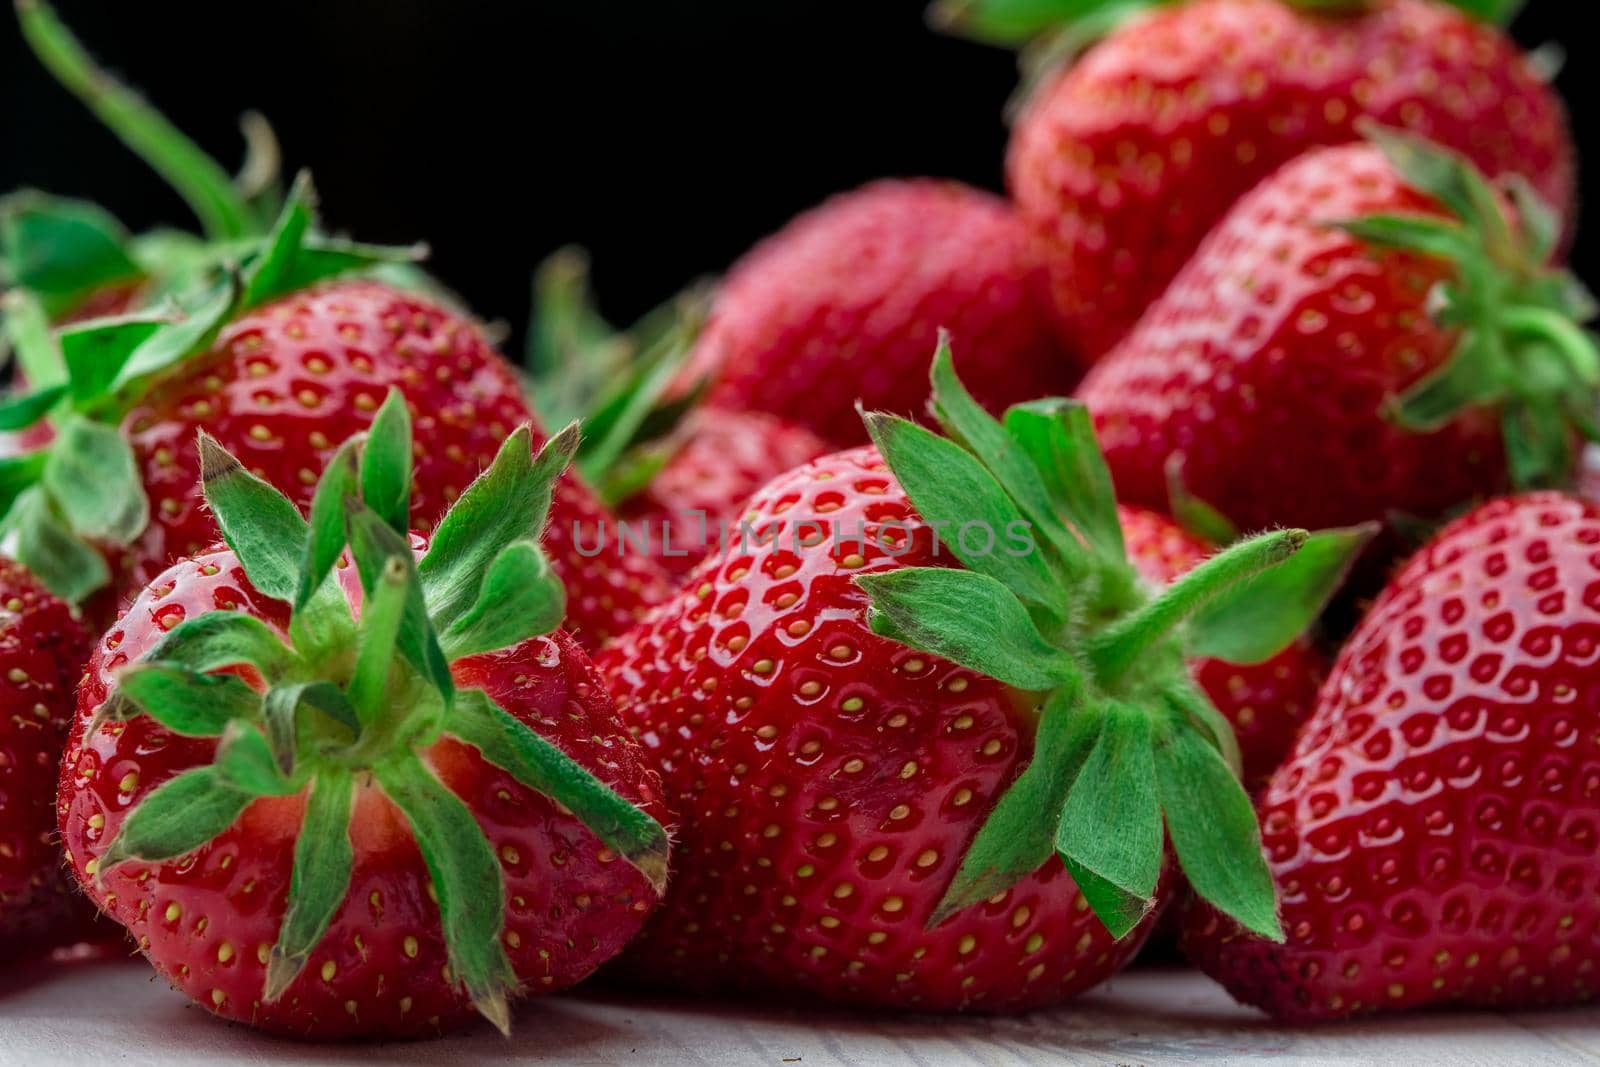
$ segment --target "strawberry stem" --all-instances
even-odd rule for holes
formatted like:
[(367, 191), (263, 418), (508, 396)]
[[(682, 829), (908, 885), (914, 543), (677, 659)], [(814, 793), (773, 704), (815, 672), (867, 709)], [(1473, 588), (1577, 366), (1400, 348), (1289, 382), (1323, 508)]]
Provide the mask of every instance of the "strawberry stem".
[(1108, 689), (1114, 687), (1140, 659), (1192, 615), (1234, 586), (1258, 575), (1295, 555), (1310, 537), (1305, 530), (1286, 530), (1266, 533), (1231, 546), (1184, 575), (1153, 600), (1111, 626), (1093, 640), (1090, 655), (1100, 684)]
[(182, 196), (211, 238), (223, 241), (247, 236), (256, 230), (249, 211), (228, 174), (189, 138), (137, 94), (100, 67), (44, 0), (15, 0), (20, 27), (36, 56), (64, 87), (75, 94), (125, 144), (155, 170)]

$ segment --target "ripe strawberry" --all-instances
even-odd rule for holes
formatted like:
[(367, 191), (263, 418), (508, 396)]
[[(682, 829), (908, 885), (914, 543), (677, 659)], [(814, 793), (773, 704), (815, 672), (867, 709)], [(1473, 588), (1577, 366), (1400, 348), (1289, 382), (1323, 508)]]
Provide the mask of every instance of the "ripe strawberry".
[[(659, 762), (679, 820), (677, 878), (661, 913), (624, 960), (628, 975), (677, 987), (751, 986), (896, 1007), (1009, 1011), (1060, 1001), (1105, 979), (1135, 952), (1155, 916), (1163, 865), (1163, 823), (1198, 890), (1267, 934), (1275, 931), (1271, 898), (1260, 894), (1260, 868), (1232, 861), (1256, 847), (1242, 792), (1219, 751), (1232, 749), (1232, 734), (1188, 678), (1181, 650), (1214, 650), (1249, 662), (1271, 657), (1306, 623), (1307, 573), (1290, 562), (1237, 589), (1222, 590), (1294, 552), (1307, 535), (1285, 531), (1236, 546), (1153, 599), (1123, 558), (1114, 503), (1082, 409), (1058, 400), (1025, 405), (994, 422), (959, 385), (944, 347), (933, 366), (938, 416), (972, 451), (895, 417), (867, 417), (876, 445), (831, 455), (776, 479), (751, 500), (753, 535), (704, 563), (681, 592), (598, 657), (622, 713)], [(1247, 621), (1259, 591), (1279, 613)], [(1211, 804), (1174, 803), (1186, 789), (1204, 789)]]
[(1185, 944), (1190, 957), (1240, 999), (1283, 1019), (1314, 1020), (1445, 1004), (1511, 1007), (1590, 1000), (1600, 918), (1592, 890), (1600, 868), (1593, 814), (1600, 787), (1593, 657), (1600, 613), (1594, 601), (1600, 508), (1564, 494), (1541, 493), (1492, 501), (1448, 527), (1404, 567), (1347, 644), (1290, 758), (1276, 773), (1260, 804), (1265, 851), (1279, 889), (1287, 943), (1272, 946), (1235, 933), (1230, 924), (1204, 909), (1191, 917)]
[(799, 217), (736, 263), (716, 295), (713, 310), (689, 367), (696, 376), (712, 378), (711, 406), (768, 412), (842, 446), (865, 440), (854, 405), (920, 415), (927, 395), (923, 370), (938, 330), (946, 327), (966, 354), (962, 366), (979, 387), (980, 400), (992, 408), (1069, 389), (1078, 375), (1054, 339), (1041, 271), (1024, 228), (1004, 201), (950, 181), (884, 181), (844, 194)]
[(1575, 427), (1591, 432), (1600, 354), (1572, 320), (1590, 313), (1569, 277), (1542, 268), (1555, 238), (1550, 219), (1529, 196), (1520, 201), (1520, 227), (1513, 226), (1495, 195), (1464, 161), (1403, 136), (1372, 130), (1379, 143), (1319, 150), (1285, 167), (1238, 204), (1132, 334), (1094, 369), (1078, 393), (1091, 409), (1122, 499), (1162, 509), (1175, 465), (1187, 490), (1247, 529), (1279, 522), (1313, 526), (1349, 525), (1401, 513), (1432, 518), (1499, 486), (1559, 483), (1571, 475)]
[(63, 868), (53, 818), (53, 787), (74, 704), (74, 694), (89, 654), (90, 638), (66, 605), (52, 596), (18, 563), (0, 558), (0, 944), (7, 959), (74, 940), (90, 912)]
[(744, 505), (753, 493), (781, 473), (828, 452), (826, 443), (808, 430), (758, 412), (700, 408), (691, 413), (666, 445), (666, 459), (641, 491), (623, 500), (618, 517), (636, 526), (642, 523), (653, 536), (654, 558), (675, 577), (687, 574), (711, 551), (719, 547), (724, 536), (734, 536)]
[[(1276, 656), (1261, 664), (1239, 665), (1216, 659), (1197, 659), (1190, 666), (1197, 682), (1233, 728), (1242, 754), (1244, 783), (1253, 790), (1267, 779), (1289, 751), (1302, 724), (1309, 715), (1327, 673), (1327, 661), (1309, 634), (1301, 636)], [(1146, 509), (1119, 507), (1118, 514), (1130, 562), (1144, 579), (1165, 587), (1215, 554), (1217, 548), (1188, 532), (1171, 519)], [(1366, 533), (1352, 530), (1352, 539), (1363, 539)]]
[[(125, 925), (161, 975), (212, 1012), (270, 1030), (318, 1038), (417, 1035), (460, 1023), (475, 1009), (506, 1030), (508, 995), (567, 987), (615, 953), (643, 922), (665, 882), (667, 846), (657, 780), (606, 704), (604, 684), (575, 641), (553, 628), (563, 616), (562, 590), (537, 546), (555, 481), (576, 446), (575, 426), (532, 456), (530, 427), (519, 428), (428, 538), (405, 530), (412, 445), (403, 400), (392, 392), (363, 448), (354, 438), (337, 451), (318, 488), (308, 525), (290, 501), (248, 473), (210, 437), (201, 436), (205, 495), (229, 544), (176, 563), (141, 594), (94, 651), (60, 778), (59, 823), (74, 872), (106, 912)], [(339, 562), (347, 541), (354, 567)]]
[[(1491, 175), (1520, 174), (1532, 181), (1550, 204), (1570, 214), (1576, 193), (1574, 151), (1563, 106), (1545, 79), (1502, 31), (1437, 0), (1345, 0), (1336, 4), (1283, 0), (1191, 0), (1132, 17), (1032, 95), (1015, 123), (1008, 155), (1008, 181), (1019, 211), (1046, 243), (1053, 300), (1067, 341), (1088, 362), (1110, 350), (1158, 297), (1234, 202), (1272, 172), (1309, 149), (1349, 142), (1362, 118), (1408, 129), (1464, 153)], [(1031, 25), (994, 23), (998, 0), (954, 0), (946, 15), (980, 35), (1014, 41), (1049, 27), (1051, 13)], [(1074, 6), (1079, 19), (1110, 14), (1111, 0)]]

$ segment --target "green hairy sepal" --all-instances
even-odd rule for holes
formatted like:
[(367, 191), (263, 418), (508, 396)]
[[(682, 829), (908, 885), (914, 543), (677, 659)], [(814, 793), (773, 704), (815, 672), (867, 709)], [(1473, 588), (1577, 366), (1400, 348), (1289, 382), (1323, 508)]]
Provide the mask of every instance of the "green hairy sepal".
[(1386, 214), (1338, 222), (1345, 231), (1372, 246), (1448, 262), (1455, 276), (1434, 294), (1433, 313), (1440, 326), (1458, 333), (1457, 347), (1445, 364), (1394, 400), (1385, 413), (1401, 426), (1419, 433), (1434, 432), (1473, 408), (1498, 413), (1511, 483), (1519, 489), (1558, 487), (1570, 482), (1581, 440), (1600, 441), (1594, 413), (1600, 406), (1600, 344), (1585, 327), (1596, 316), (1596, 303), (1573, 275), (1548, 265), (1560, 242), (1562, 222), (1523, 179), (1511, 179), (1500, 192), (1464, 157), (1411, 135), (1369, 124), (1363, 129), (1409, 185), (1439, 202), (1447, 215)]
[[(440, 521), (428, 552), (417, 561), (406, 533), (412, 454), (410, 417), (397, 390), (379, 411), (370, 433), (346, 443), (334, 455), (317, 486), (308, 518), (205, 434), (200, 437), (203, 491), (224, 538), (257, 590), (291, 607), (286, 634), (252, 616), (223, 610), (191, 617), (172, 629), (145, 657), (121, 671), (92, 728), (146, 714), (174, 733), (218, 740), (212, 763), (183, 772), (148, 795), (128, 816), (100, 859), (96, 878), (125, 862), (161, 862), (182, 856), (227, 830), (257, 797), (304, 795), (305, 805), (285, 914), (267, 969), (263, 999), (274, 1000), (288, 991), (344, 903), (354, 859), (348, 831), (355, 798), (361, 788), (380, 788), (409, 820), (438, 899), (451, 969), (481, 1013), (504, 1031), (516, 981), (502, 943), (504, 889), (499, 863), (473, 816), (418, 755), (446, 735), (477, 749), (484, 759), (564, 807), (661, 890), (667, 874), (668, 838), (658, 822), (477, 689), (461, 689), (450, 668), (461, 657), (508, 648), (556, 628), (563, 614), (565, 595), (538, 546), (556, 482), (578, 448), (574, 425), (533, 451), (528, 426), (510, 435), (491, 464)], [(358, 619), (336, 576), (345, 554), (359, 577), (363, 605)], [(246, 664), (264, 681), (260, 692), (229, 670)]]
[[(39, 453), (0, 461), (0, 527), (17, 533), (18, 556), (58, 596), (77, 603), (107, 585), (108, 567), (89, 557), (134, 543), (148, 522), (149, 506), (133, 453), (115, 429), (130, 407), (154, 382), (208, 351), (220, 331), (235, 318), (291, 292), (343, 274), (396, 268), (416, 261), (421, 249), (368, 246), (329, 237), (319, 231), (310, 179), (303, 174), (285, 195), (278, 186), (274, 143), (258, 115), (245, 124), (252, 154), (235, 180), (143, 99), (99, 68), (43, 0), (18, 0), (22, 31), (41, 62), (178, 191), (201, 221), (206, 238), (164, 231), (136, 238), (96, 205), (30, 191), (0, 199), (0, 281), (9, 289), (2, 308), (4, 344), (14, 352), (28, 391), (0, 399), (0, 429), (14, 432), (48, 421), (57, 434)], [(94, 320), (56, 330), (51, 325), (98, 293), (119, 288), (135, 291), (148, 312)]]
[(649, 313), (627, 330), (616, 329), (598, 314), (591, 291), (587, 257), (579, 248), (560, 249), (541, 263), (534, 280), (534, 313), (527, 340), (526, 365), (533, 387), (529, 397), (546, 426), (581, 420), (586, 431), (576, 459), (577, 469), (608, 505), (614, 506), (643, 490), (683, 444), (682, 422), (700, 401), (707, 382), (701, 381), (684, 390), (675, 390), (709, 308), (709, 284), (697, 283)]
[(1127, 560), (1109, 475), (1086, 412), (1072, 400), (1048, 399), (1017, 406), (997, 419), (977, 404), (954, 373), (948, 340), (942, 338), (932, 368), (933, 413), (945, 436), (895, 416), (865, 414), (870, 436), (925, 523), (1029, 524), (1036, 550), (1023, 556), (953, 550), (962, 567), (903, 568), (857, 579), (870, 601), (868, 624), (876, 633), (990, 676), (1032, 699), (1039, 711), (1033, 758), (992, 809), (930, 920), (932, 925), (1015, 884), (1055, 857), (1067, 868), (1098, 917), (1117, 938), (1130, 933), (1153, 908), (1169, 841), (1192, 886), (1207, 900), (1260, 936), (1280, 938), (1274, 891), (1249, 801), (1238, 780), (1238, 749), (1232, 730), (1190, 678), (1185, 660), (1199, 655), (1258, 664), (1298, 639), (1320, 613), (1372, 531), (1273, 531), (1238, 541), (1161, 591), (1147, 588)]

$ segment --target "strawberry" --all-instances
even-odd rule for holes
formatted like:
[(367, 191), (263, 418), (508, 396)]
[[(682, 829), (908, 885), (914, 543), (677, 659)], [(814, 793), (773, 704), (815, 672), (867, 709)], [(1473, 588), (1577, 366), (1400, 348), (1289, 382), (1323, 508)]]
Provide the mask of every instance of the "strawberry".
[(1590, 315), (1590, 302), (1570, 276), (1541, 267), (1556, 240), (1554, 223), (1531, 196), (1518, 197), (1518, 221), (1465, 160), (1402, 135), (1371, 129), (1376, 144), (1317, 150), (1284, 168), (1238, 204), (1132, 334), (1090, 374), (1078, 394), (1091, 408), (1121, 498), (1163, 509), (1175, 471), (1188, 491), (1247, 529), (1277, 522), (1329, 527), (1383, 519), (1395, 512), (1431, 519), (1498, 486), (1556, 484), (1571, 476), (1576, 432), (1592, 433), (1600, 355), (1573, 319)]
[[(1229, 723), (1237, 737), (1243, 761), (1243, 780), (1252, 790), (1263, 783), (1289, 751), (1303, 721), (1309, 715), (1327, 672), (1327, 662), (1310, 635), (1302, 635), (1276, 656), (1260, 664), (1240, 665), (1213, 658), (1195, 660), (1190, 666), (1196, 681)], [(1165, 587), (1215, 554), (1217, 547), (1190, 533), (1168, 517), (1152, 511), (1124, 506), (1117, 509), (1129, 560), (1143, 579)], [(1365, 539), (1367, 531), (1349, 531), (1352, 539)], [(1328, 587), (1333, 588), (1339, 579), (1330, 579)]]
[[(412, 520), (428, 530), (452, 498), (477, 476), (509, 429), (531, 418), (521, 383), (472, 322), (437, 298), (412, 291), (437, 288), (405, 272), (413, 253), (330, 239), (318, 232), (308, 177), (297, 179), (265, 237), (253, 241), (260, 206), (246, 201), (217, 166), (136, 96), (104, 75), (42, 2), (26, 0), (20, 14), (37, 51), (65, 83), (94, 100), (114, 96), (117, 106), (100, 110), (115, 130), (186, 194), (216, 247), (188, 237), (133, 241), (93, 205), (25, 195), (0, 217), (10, 272), (23, 287), (7, 299), (7, 323), (30, 388), (0, 403), (0, 430), (21, 434), (1, 439), (0, 513), (19, 536), (18, 554), (56, 594), (105, 616), (108, 604), (145, 586), (176, 557), (200, 551), (215, 539), (215, 527), (201, 505), (195, 431), (203, 427), (254, 470), (308, 506), (317, 475), (341, 440), (366, 428), (388, 388), (398, 387), (411, 409), (421, 436)], [(624, 628), (668, 590), (664, 573), (641, 553), (588, 551), (604, 530), (609, 514), (575, 476), (560, 485), (547, 542), (557, 572), (571, 590), (569, 628), (589, 648)], [(52, 337), (47, 320), (97, 300), (131, 276), (179, 303), (182, 314), (141, 312), (66, 326)]]
[(854, 404), (919, 415), (927, 398), (923, 369), (939, 329), (947, 327), (968, 355), (964, 368), (979, 385), (979, 398), (992, 409), (1070, 388), (1078, 374), (1054, 340), (1041, 271), (1023, 226), (1004, 201), (949, 181), (881, 181), (837, 197), (796, 219), (736, 264), (717, 292), (709, 321), (689, 365), (694, 375), (711, 379), (711, 406), (766, 412), (805, 428), (837, 446), (864, 441)]
[(1314, 1020), (1449, 1004), (1509, 1008), (1590, 1000), (1600, 916), (1591, 890), (1600, 870), (1593, 815), (1600, 786), (1592, 654), (1600, 619), (1594, 600), (1600, 507), (1563, 494), (1538, 493), (1492, 501), (1452, 524), (1405, 565), (1346, 645), (1298, 742), (1259, 802), (1265, 852), (1280, 892), (1285, 943), (1273, 946), (1243, 935), (1205, 908), (1191, 915), (1184, 944), (1191, 958), (1238, 998), (1285, 1020)]
[(809, 430), (758, 412), (700, 408), (688, 415), (668, 445), (668, 455), (643, 489), (622, 501), (618, 517), (655, 533), (656, 560), (671, 573), (679, 577), (688, 573), (738, 525), (742, 507), (754, 492), (778, 474), (827, 453), (827, 445)]
[[(1010, 1011), (1060, 1001), (1103, 980), (1136, 952), (1163, 897), (1164, 831), (1197, 890), (1262, 933), (1276, 933), (1273, 902), (1262, 890), (1247, 802), (1223, 752), (1237, 753), (1230, 730), (1187, 675), (1184, 651), (1259, 663), (1277, 653), (1314, 613), (1320, 579), (1297, 563), (1336, 547), (1326, 540), (1285, 564), (1307, 535), (1285, 530), (1239, 544), (1154, 596), (1124, 559), (1114, 502), (1082, 408), (1061, 400), (1020, 405), (998, 423), (960, 386), (945, 346), (934, 359), (933, 392), (938, 419), (973, 451), (894, 416), (866, 417), (876, 445), (834, 454), (779, 477), (753, 497), (746, 535), (700, 566), (684, 589), (598, 657), (622, 713), (659, 763), (676, 813), (680, 867), (665, 906), (622, 962), (627, 975), (676, 987), (750, 986), (892, 1007)], [(1188, 790), (1203, 790), (1210, 803), (1189, 804)]]
[[(1047, 247), (1051, 291), (1065, 340), (1089, 363), (1111, 349), (1154, 302), (1234, 202), (1282, 165), (1312, 148), (1349, 142), (1362, 118), (1407, 129), (1465, 153), (1491, 175), (1522, 174), (1558, 209), (1571, 213), (1575, 191), (1575, 155), (1563, 106), (1539, 70), (1501, 30), (1438, 0), (1194, 0), (1173, 4), (1095, 0), (1071, 5), (1080, 36), (1087, 23), (1154, 7), (1123, 22), (1076, 62), (1041, 83), (1015, 122), (1008, 153), (1008, 180), (1017, 208)], [(1044, 4), (1032, 20), (1004, 22), (1005, 0), (946, 0), (944, 20), (989, 40), (1016, 41), (1048, 29), (1062, 17)], [(1509, 16), (1517, 2), (1459, 3), (1477, 15)]]
[(574, 426), (533, 455), (527, 424), (509, 436), (486, 473), (465, 490), (429, 537), (405, 532), (413, 450), (405, 403), (393, 391), (366, 438), (341, 445), (319, 483), (309, 519), (206, 435), (200, 439), (205, 496), (227, 543), (176, 563), (140, 594), (93, 652), (59, 781), (58, 821), (74, 873), (99, 905), (128, 929), (159, 973), (213, 1013), (273, 1031), (315, 1038), (416, 1035), (459, 1024), (475, 1010), (507, 1030), (509, 996), (570, 986), (616, 952), (643, 922), (665, 882), (667, 847), (658, 782), (608, 705), (604, 683), (573, 638), (555, 629), (563, 614), (563, 590), (537, 545), (556, 480), (577, 443)]
[(67, 605), (49, 594), (20, 564), (0, 558), (0, 943), (6, 958), (71, 942), (90, 913), (63, 867), (53, 819), (53, 785), (74, 706), (74, 694), (89, 654), (90, 638)]

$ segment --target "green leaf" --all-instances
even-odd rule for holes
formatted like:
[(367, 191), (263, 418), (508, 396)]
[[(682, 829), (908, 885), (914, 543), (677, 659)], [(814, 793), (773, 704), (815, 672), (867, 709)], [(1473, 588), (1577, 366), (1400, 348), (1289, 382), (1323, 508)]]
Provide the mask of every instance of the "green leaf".
[(1441, 429), (1466, 409), (1497, 404), (1509, 394), (1510, 384), (1501, 373), (1506, 364), (1495, 337), (1482, 331), (1468, 330), (1460, 338), (1454, 353), (1443, 366), (1413, 386), (1393, 402), (1387, 413), (1398, 425), (1415, 432), (1427, 433)]
[(223, 537), (240, 562), (253, 585), (265, 595), (292, 604), (300, 583), (300, 567), (309, 527), (292, 502), (272, 486), (250, 473), (211, 436), (201, 429), (198, 444), (201, 467), (201, 487)]
[(36, 485), (42, 477), (48, 458), (47, 450), (12, 456), (0, 457), (0, 516), (6, 516), (10, 526), (12, 506), (25, 491)]
[[(935, 0), (928, 12), (929, 22), (941, 31), (996, 45), (1011, 46), (1021, 45), (1057, 29), (1089, 18), (1108, 5), (1107, 0)], [(1153, 6), (1161, 0), (1147, 0), (1146, 6)]]
[(139, 467), (130, 445), (116, 428), (75, 416), (61, 421), (44, 469), (42, 483), (73, 529), (84, 537), (120, 545), (131, 544), (148, 524), (149, 508)]
[(1378, 214), (1336, 223), (1337, 228), (1367, 244), (1457, 262), (1479, 254), (1479, 249), (1472, 233), (1458, 221), (1427, 215), (1390, 215)]
[(322, 769), (314, 780), (297, 840), (284, 917), (267, 966), (264, 1000), (269, 1003), (279, 999), (303, 968), (309, 956), (322, 939), (348, 893), (353, 865), (353, 847), (349, 836), (355, 786), (348, 770), (330, 766)]
[(58, 341), (68, 374), (71, 394), (77, 410), (88, 410), (104, 398), (124, 366), (136, 351), (160, 330), (173, 322), (168, 315), (133, 315), (98, 320), (63, 328), (58, 335)]
[(931, 370), (932, 406), (941, 427), (951, 438), (965, 445), (989, 470), (1019, 506), (1057, 555), (1064, 585), (1084, 571), (1083, 548), (1066, 528), (1044, 485), (1043, 476), (1018, 441), (970, 395), (955, 373), (948, 334), (941, 331)]
[(146, 661), (187, 668), (201, 674), (244, 664), (254, 666), (270, 683), (298, 666), (296, 656), (279, 635), (258, 618), (242, 612), (219, 610), (189, 617), (168, 632), (146, 656)]
[[(447, 660), (440, 646), (435, 628), (429, 618), (420, 578), (408, 540), (359, 501), (352, 499), (346, 501), (350, 545), (367, 598), (377, 597), (380, 584), (397, 585), (403, 604), (393, 645), (430, 685), (437, 689), (447, 708), (454, 697), (454, 685)], [(370, 606), (363, 610), (363, 623), (367, 624)], [(361, 702), (353, 699), (352, 703), (361, 709)]]
[(58, 385), (50, 388), (17, 395), (9, 395), (0, 401), (0, 431), (11, 432), (23, 430), (34, 425), (47, 416), (65, 394), (67, 387)]
[[(940, 534), (941, 552), (949, 552), (974, 571), (995, 578), (1025, 602), (1051, 613), (1061, 609), (1066, 597), (1040, 552), (1015, 550), (1007, 534), (1032, 528), (1012, 499), (978, 459), (957, 444), (901, 418), (875, 413), (864, 413), (867, 430), (923, 521)], [(962, 529), (979, 531), (967, 546), (962, 546)]]
[(448, 660), (511, 647), (557, 628), (566, 613), (565, 589), (537, 544), (523, 540), (507, 546), (488, 567), (475, 604), (465, 614), (458, 616), (440, 640)]
[(1168, 459), (1166, 470), (1170, 514), (1185, 531), (1215, 546), (1229, 545), (1240, 538), (1240, 532), (1236, 525), (1216, 507), (1191, 493), (1184, 482), (1183, 471), (1185, 458), (1182, 453), (1173, 453)]
[(504, 886), (499, 862), (470, 810), (410, 753), (373, 768), (379, 784), (408, 820), (436, 891), (450, 967), (479, 1012), (504, 1033), (509, 1032), (508, 994), (516, 989), (517, 979), (503, 948)]
[(975, 572), (940, 568), (906, 568), (862, 577), (855, 581), (872, 598), (867, 622), (873, 631), (910, 647), (942, 657), (1025, 691), (1044, 691), (1081, 679), (1080, 667), (1071, 655), (1045, 639), (1016, 597), (996, 579)]
[(669, 844), (665, 828), (645, 811), (620, 795), (571, 757), (515, 717), (503, 710), (481, 689), (462, 690), (446, 722), (445, 731), (479, 750), (484, 759), (512, 775), (520, 782), (566, 807), (605, 844), (645, 874), (658, 894), (664, 891), (668, 870)]
[(362, 501), (398, 533), (405, 534), (410, 530), (410, 495), (412, 479), (412, 431), (409, 411), (399, 389), (391, 388), (385, 401), (371, 424), (361, 458), (360, 479)]
[(1185, 724), (1165, 720), (1156, 727), (1156, 774), (1169, 835), (1185, 875), (1198, 895), (1257, 934), (1281, 942), (1284, 936), (1278, 919), (1274, 884), (1263, 855), (1260, 833), (1249, 798), (1216, 749)]
[(214, 240), (241, 238), (251, 230), (250, 213), (226, 172), (176, 127), (139, 96), (99, 66), (43, 0), (17, 0), (18, 23), (34, 53), (63, 86), (73, 93), (125, 144), (155, 170), (180, 194)]
[(1408, 131), (1384, 127), (1372, 121), (1363, 121), (1358, 124), (1358, 131), (1380, 149), (1407, 184), (1439, 201), (1475, 235), (1475, 245), (1488, 248), (1491, 253), (1509, 254), (1514, 248), (1509, 226), (1499, 200), (1489, 183), (1470, 161), (1463, 156)]
[(1287, 648), (1311, 627), (1348, 576), (1350, 570), (1380, 528), (1374, 523), (1357, 527), (1313, 533), (1290, 559), (1224, 591), (1190, 617), (1186, 632), (1185, 649), (1187, 656), (1213, 658), (1240, 665), (1264, 664)]
[(71, 604), (77, 604), (110, 582), (109, 568), (100, 553), (80, 539), (56, 512), (43, 488), (34, 485), (18, 495), (7, 518), (7, 524), (16, 536), (14, 557), (32, 572), (54, 595)]
[(1501, 412), (1501, 424), (1508, 470), (1512, 484), (1520, 489), (1559, 488), (1569, 481), (1574, 464), (1573, 436), (1559, 408), (1551, 409), (1535, 405), (1509, 405)]
[(259, 721), (263, 704), (260, 695), (238, 677), (226, 674), (205, 674), (177, 664), (147, 661), (126, 669), (117, 676), (117, 694), (173, 732), (188, 736), (220, 736), (234, 720)]
[(1040, 868), (1054, 853), (1060, 815), (1069, 789), (1095, 743), (1105, 721), (1100, 709), (1084, 705), (1081, 692), (1068, 686), (1052, 694), (1043, 710), (1036, 733), (1033, 758), (995, 804), (926, 925), (930, 930), (957, 912), (1002, 892)]
[(330, 681), (320, 680), (309, 682), (298, 682), (276, 686), (268, 691), (263, 701), (263, 720), (267, 741), (279, 770), (286, 776), (294, 775), (297, 765), (301, 719), (299, 712), (302, 707), (310, 709), (348, 730), (353, 741), (360, 729), (360, 723), (350, 701), (339, 687)]
[(1102, 685), (1114, 685), (1137, 663), (1189, 619), (1234, 588), (1294, 556), (1311, 536), (1305, 530), (1281, 530), (1265, 533), (1234, 544), (1196, 566), (1167, 587), (1159, 596), (1093, 635), (1090, 644), (1090, 656)]
[(12, 284), (31, 291), (42, 302), (48, 316), (59, 319), (100, 288), (138, 280), (142, 271), (125, 250), (126, 230), (110, 215), (93, 203), (29, 191), (7, 196), (0, 204), (0, 245)]
[(228, 272), (199, 305), (188, 312), (187, 317), (157, 329), (128, 356), (112, 381), (110, 391), (114, 393), (126, 390), (208, 347), (220, 331), (234, 316), (237, 310), (241, 283), (236, 273)]
[(543, 533), (555, 482), (570, 463), (579, 441), (578, 428), (574, 423), (546, 442), (536, 460), (530, 452), (530, 429), (522, 426), (501, 447), (492, 465), (464, 491), (435, 529), (429, 551), (419, 566), (426, 601), (436, 626), (446, 633), (477, 601), (482, 580), (491, 562), (513, 542), (538, 539)]
[(1112, 703), (1106, 707), (1102, 731), (1072, 785), (1061, 814), (1054, 847), (1094, 911), (1115, 938), (1120, 939), (1133, 930), (1154, 906), (1154, 892), (1161, 873), (1164, 844), (1160, 801), (1158, 797), (1150, 719), (1145, 709)]
[(313, 205), (315, 197), (308, 172), (301, 172), (296, 178), (271, 232), (245, 273), (241, 304), (245, 308), (258, 307), (289, 291), (285, 286), (306, 235), (313, 225)]
[[(393, 274), (384, 274), (383, 270), (400, 271), (426, 258), (428, 251), (426, 244), (403, 246), (374, 245), (313, 234), (307, 234), (293, 260), (279, 277), (278, 288), (282, 294), (296, 292), (332, 278), (359, 271), (398, 285)], [(448, 302), (442, 288), (418, 270), (416, 275), (433, 284), (422, 287), (423, 294), (441, 303)]]
[(1548, 204), (1525, 175), (1511, 173), (1499, 179), (1512, 200), (1530, 261), (1539, 264), (1548, 263), (1559, 247), (1563, 230), (1563, 221), (1555, 208)]
[(35, 390), (45, 390), (67, 383), (66, 368), (43, 305), (26, 290), (13, 289), (8, 292), (0, 292), (0, 308), (4, 313), (0, 320), (5, 336), (27, 385)]
[(1526, 0), (1445, 0), (1449, 4), (1490, 23), (1503, 26), (1509, 25), (1525, 5)]
[(216, 767), (210, 765), (183, 772), (156, 788), (134, 808), (100, 858), (96, 878), (101, 878), (114, 866), (132, 860), (156, 862), (179, 857), (197, 849), (230, 827), (254, 798), (223, 780)]
[(296, 611), (303, 610), (334, 568), (346, 544), (345, 500), (358, 492), (358, 463), (359, 441), (354, 437), (344, 442), (329, 461), (315, 489), (310, 509), (303, 561), (299, 571), (299, 581), (293, 603)]
[(288, 796), (299, 792), (303, 785), (283, 775), (271, 745), (265, 736), (254, 726), (237, 720), (229, 725), (217, 747), (213, 765), (221, 781), (253, 796)]
[(1006, 411), (1004, 427), (1040, 471), (1054, 507), (1106, 558), (1123, 560), (1125, 551), (1110, 473), (1101, 452), (1087, 408), (1078, 401), (1051, 398), (1018, 405)]

